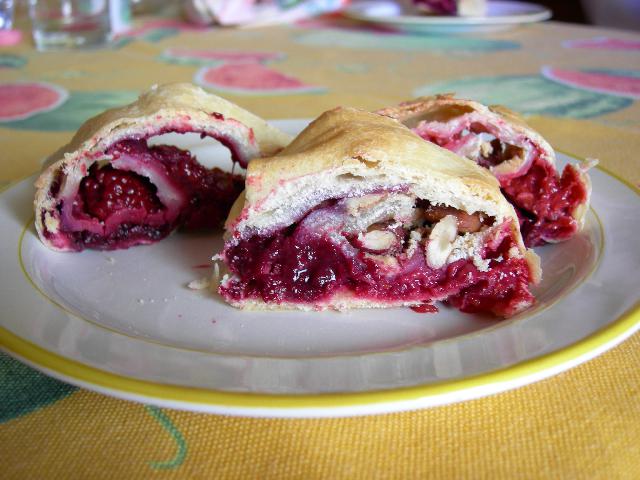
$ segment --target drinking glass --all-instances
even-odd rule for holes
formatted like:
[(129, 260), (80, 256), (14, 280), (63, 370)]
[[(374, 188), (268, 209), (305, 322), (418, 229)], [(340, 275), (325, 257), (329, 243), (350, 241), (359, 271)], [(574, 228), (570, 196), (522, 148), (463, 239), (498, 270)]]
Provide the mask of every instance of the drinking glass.
[(14, 0), (0, 0), (0, 30), (8, 30), (12, 29), (13, 22), (14, 8)]
[(32, 31), (37, 50), (48, 50), (72, 48), (89, 48), (103, 46), (110, 40), (111, 32), (108, 0), (29, 0), (29, 12), (32, 23)]

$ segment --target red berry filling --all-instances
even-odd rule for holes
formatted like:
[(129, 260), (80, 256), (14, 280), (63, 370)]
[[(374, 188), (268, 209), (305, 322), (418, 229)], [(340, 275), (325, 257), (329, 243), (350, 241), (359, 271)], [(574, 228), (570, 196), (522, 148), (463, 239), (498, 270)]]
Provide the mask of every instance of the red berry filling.
[(207, 229), (219, 227), (224, 221), (233, 203), (244, 188), (244, 180), (242, 176), (229, 173), (218, 168), (208, 169), (201, 165), (188, 151), (184, 151), (172, 146), (161, 145), (148, 148), (145, 140), (126, 140), (111, 147), (109, 153), (115, 156), (133, 156), (143, 163), (160, 162), (160, 170), (168, 182), (187, 199), (187, 203), (183, 208), (178, 222), (180, 226), (190, 229)]
[(519, 216), (522, 234), (526, 244), (531, 247), (541, 245), (548, 241), (560, 241), (568, 239), (577, 231), (578, 225), (572, 214), (576, 207), (586, 202), (587, 198), (587, 190), (576, 168), (571, 165), (566, 166), (560, 178), (548, 164), (536, 159), (529, 169), (524, 175), (510, 179), (504, 179), (501, 183), (502, 189), (506, 197), (515, 205)]
[(423, 247), (410, 252), (407, 248), (409, 232), (405, 231), (405, 250), (398, 252), (390, 251), (389, 257), (395, 265), (392, 269), (381, 267), (379, 257), (355, 246), (343, 235), (338, 239), (321, 231), (309, 231), (304, 220), (267, 236), (253, 235), (225, 249), (225, 257), (231, 272), (236, 275), (220, 287), (221, 294), (232, 302), (250, 299), (262, 300), (267, 303), (308, 303), (316, 305), (329, 302), (334, 295), (345, 294), (375, 302), (413, 302), (419, 304), (449, 297), (450, 303), (465, 312), (492, 312), (498, 315), (510, 315), (534, 300), (527, 286), (532, 278), (525, 258), (509, 258), (509, 252), (515, 243), (508, 229), (501, 229), (503, 238), (485, 243), (483, 259), (489, 259), (489, 268), (482, 271), (469, 259), (459, 259), (439, 268), (431, 268), (427, 263)]
[(414, 0), (414, 4), (419, 5), (426, 7), (436, 13), (445, 14), (455, 14), (457, 11), (457, 5), (455, 0)]
[(135, 245), (153, 243), (167, 236), (172, 230), (170, 224), (165, 224), (157, 226), (143, 225), (132, 223), (123, 223), (116, 226), (116, 228), (107, 235), (91, 232), (86, 230), (73, 232), (72, 238), (76, 245), (81, 245), (85, 248), (89, 248), (101, 250), (108, 250), (128, 248)]
[[(588, 194), (587, 189), (576, 168), (570, 165), (566, 166), (560, 178), (552, 166), (540, 158), (540, 152), (536, 151), (533, 160), (526, 171), (514, 177), (498, 175), (503, 193), (514, 206), (518, 214), (524, 242), (529, 247), (542, 245), (548, 241), (556, 242), (568, 239), (577, 231), (578, 225), (572, 214), (578, 206), (586, 202)], [(480, 153), (469, 155), (465, 150), (477, 134), (488, 133), (488, 129), (478, 123), (472, 123), (467, 132), (461, 128), (455, 133), (449, 136), (444, 136), (438, 132), (431, 132), (428, 125), (420, 125), (415, 131), (424, 139), (469, 158), (485, 168), (495, 167), (517, 154), (517, 148), (496, 138), (490, 142), (490, 152), (485, 154)]]
[(103, 221), (115, 213), (124, 210), (140, 211), (139, 221), (144, 220), (144, 216), (149, 213), (155, 213), (163, 208), (155, 193), (157, 189), (149, 180), (133, 172), (117, 170), (109, 165), (99, 168), (97, 164), (93, 164), (89, 171), (89, 175), (82, 180), (79, 191), (79, 195), (83, 201), (85, 211), (91, 216)]
[(172, 146), (147, 146), (146, 139), (129, 139), (111, 146), (105, 153), (112, 157), (111, 163), (103, 166), (95, 162), (80, 183), (69, 213), (65, 208), (65, 200), (61, 201), (58, 208), (63, 214), (62, 232), (66, 234), (73, 249), (80, 250), (84, 248), (105, 249), (119, 249), (160, 240), (177, 227), (192, 229), (213, 228), (221, 226), (233, 203), (244, 187), (243, 177), (219, 170), (205, 168), (188, 152)]

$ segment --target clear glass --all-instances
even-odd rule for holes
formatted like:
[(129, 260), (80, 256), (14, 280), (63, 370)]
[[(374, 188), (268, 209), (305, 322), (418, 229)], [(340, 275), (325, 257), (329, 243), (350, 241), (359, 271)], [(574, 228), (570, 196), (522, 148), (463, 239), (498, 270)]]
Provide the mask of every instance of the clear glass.
[(9, 30), (13, 27), (14, 4), (14, 0), (0, 0), (0, 30)]
[(38, 50), (46, 50), (101, 47), (108, 43), (111, 35), (109, 9), (109, 0), (29, 0), (29, 12), (32, 24), (32, 29), (34, 41)]

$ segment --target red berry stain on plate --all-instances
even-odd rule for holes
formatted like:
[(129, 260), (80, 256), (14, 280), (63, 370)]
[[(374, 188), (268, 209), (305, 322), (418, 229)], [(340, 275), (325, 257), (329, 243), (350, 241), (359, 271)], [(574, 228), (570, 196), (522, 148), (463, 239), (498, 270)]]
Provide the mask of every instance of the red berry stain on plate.
[(424, 303), (426, 304), (415, 305), (417, 306), (411, 306), (410, 309), (417, 313), (438, 313), (438, 309), (439, 308), (434, 305), (429, 303)]
[(211, 268), (211, 264), (200, 264), (192, 266), (193, 269), (202, 269)]

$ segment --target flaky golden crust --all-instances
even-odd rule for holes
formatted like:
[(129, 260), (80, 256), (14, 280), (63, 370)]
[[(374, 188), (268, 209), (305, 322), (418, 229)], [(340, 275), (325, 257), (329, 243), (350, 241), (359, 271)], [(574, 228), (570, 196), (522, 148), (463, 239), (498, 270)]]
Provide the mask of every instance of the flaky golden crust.
[(50, 193), (53, 182), (59, 182), (59, 191), (63, 193), (68, 185), (76, 185), (86, 174), (89, 167), (97, 160), (104, 158), (104, 151), (111, 145), (121, 140), (131, 138), (147, 138), (154, 135), (174, 131), (181, 133), (192, 131), (227, 140), (234, 148), (234, 155), (243, 163), (257, 156), (274, 155), (291, 140), (290, 136), (271, 126), (255, 115), (224, 99), (208, 93), (199, 87), (184, 82), (153, 87), (142, 94), (136, 102), (122, 107), (108, 110), (84, 123), (69, 143), (52, 156), (49, 163), (35, 183), (37, 189), (34, 202), (36, 214), (36, 228), (43, 242), (54, 250), (68, 250), (64, 245), (57, 245), (49, 239), (60, 229), (60, 216), (56, 209), (58, 198)]
[(408, 102), (404, 102), (397, 106), (384, 108), (375, 112), (397, 120), (411, 128), (413, 128), (423, 121), (447, 121), (466, 113), (476, 112), (488, 119), (492, 119), (503, 128), (511, 129), (511, 133), (525, 136), (533, 140), (542, 151), (544, 160), (555, 165), (555, 154), (548, 142), (537, 132), (530, 127), (520, 115), (504, 106), (497, 105), (487, 106), (472, 100), (456, 98), (453, 94), (448, 93), (433, 96), (421, 97)]
[[(270, 215), (270, 207), (283, 204), (290, 210), (291, 202), (300, 199), (300, 194), (324, 187), (331, 189), (338, 184), (360, 179), (362, 184), (396, 185), (405, 184), (417, 194), (438, 203), (450, 205), (469, 213), (482, 212), (500, 219), (510, 218), (517, 220), (515, 211), (502, 195), (495, 177), (473, 162), (423, 140), (400, 123), (387, 117), (351, 108), (337, 108), (323, 114), (313, 122), (276, 156), (253, 160), (247, 171), (246, 199), (242, 213), (238, 212), (240, 224), (233, 227), (242, 229), (250, 224), (245, 217), (249, 215), (254, 218), (263, 214)], [(290, 188), (298, 191), (289, 199)], [(231, 217), (228, 226), (235, 222)]]
[[(243, 239), (255, 234), (265, 235), (294, 223), (305, 213), (326, 199), (358, 196), (373, 191), (397, 189), (409, 195), (437, 204), (453, 207), (471, 214), (477, 212), (495, 218), (497, 224), (508, 223), (521, 257), (525, 258), (535, 277), (540, 272), (536, 254), (525, 248), (519, 231), (516, 213), (500, 192), (498, 181), (487, 171), (473, 162), (423, 140), (399, 122), (384, 116), (351, 108), (337, 108), (323, 114), (313, 122), (276, 156), (252, 161), (248, 168), (245, 195), (237, 200), (226, 223), (228, 247)], [(351, 298), (347, 295), (329, 299), (321, 305), (312, 306), (294, 303), (266, 304), (260, 300), (246, 299), (234, 302), (233, 306), (250, 309), (287, 309), (377, 307), (412, 305), (416, 302), (400, 301), (394, 304)]]
[(235, 119), (252, 129), (263, 155), (274, 155), (292, 140), (290, 136), (269, 125), (261, 118), (225, 99), (207, 92), (200, 87), (187, 83), (174, 83), (152, 87), (141, 94), (137, 101), (122, 107), (110, 109), (86, 121), (78, 130), (68, 145), (64, 147), (65, 154), (87, 147), (86, 142), (108, 137), (119, 130), (133, 128), (138, 125), (153, 121), (155, 115), (194, 116), (193, 120), (205, 122), (210, 121), (212, 113), (220, 113), (229, 118)]
[[(377, 113), (396, 119), (410, 128), (415, 128), (425, 122), (447, 122), (466, 114), (477, 113), (487, 122), (499, 129), (506, 139), (527, 139), (527, 143), (538, 149), (538, 159), (552, 166), (556, 171), (556, 159), (554, 150), (548, 142), (536, 131), (528, 125), (522, 116), (506, 107), (499, 105), (486, 106), (478, 102), (470, 100), (457, 98), (451, 93), (421, 97), (411, 101), (404, 102), (397, 106), (389, 107), (377, 111)], [(581, 227), (589, 204), (591, 189), (590, 180), (586, 172), (592, 165), (587, 162), (583, 165), (577, 165), (587, 193), (587, 198), (585, 202), (578, 205), (572, 213), (573, 217)], [(524, 167), (527, 160), (527, 155), (521, 155), (489, 169), (499, 178), (508, 176)]]

